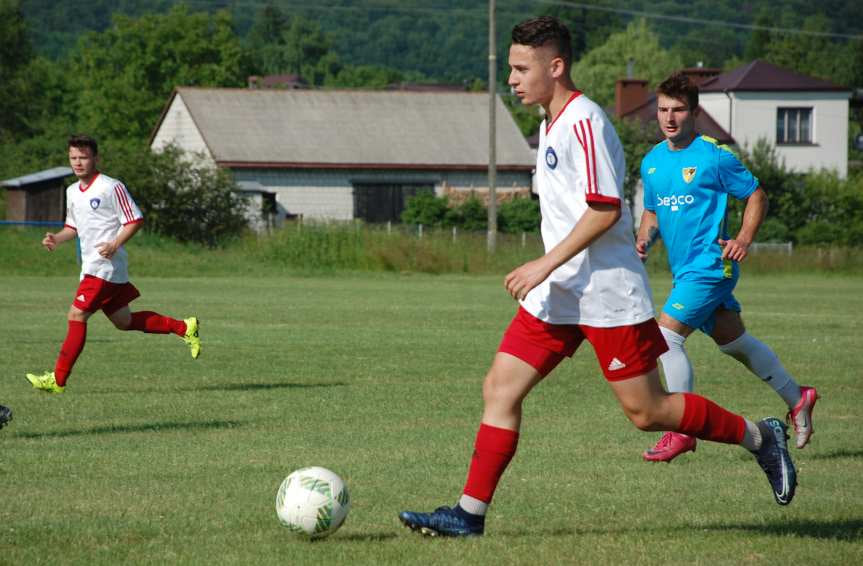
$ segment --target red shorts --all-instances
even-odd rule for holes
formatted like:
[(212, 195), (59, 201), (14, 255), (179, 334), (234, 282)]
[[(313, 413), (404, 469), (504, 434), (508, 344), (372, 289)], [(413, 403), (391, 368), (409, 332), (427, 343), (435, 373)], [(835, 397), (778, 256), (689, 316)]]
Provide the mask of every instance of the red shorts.
[(86, 312), (94, 312), (101, 309), (108, 317), (141, 295), (136, 287), (129, 282), (123, 283), (112, 283), (97, 277), (86, 274), (78, 286), (73, 304), (77, 308)]
[(657, 322), (652, 318), (639, 324), (605, 328), (582, 325), (562, 325), (552, 324), (539, 320), (520, 306), (518, 312), (505, 332), (498, 351), (512, 355), (526, 362), (544, 376), (551, 372), (565, 357), (571, 357), (585, 338), (590, 342), (594, 349), (602, 371), (608, 381), (619, 381), (648, 373), (657, 367), (657, 358), (668, 349), (666, 342), (659, 329)]

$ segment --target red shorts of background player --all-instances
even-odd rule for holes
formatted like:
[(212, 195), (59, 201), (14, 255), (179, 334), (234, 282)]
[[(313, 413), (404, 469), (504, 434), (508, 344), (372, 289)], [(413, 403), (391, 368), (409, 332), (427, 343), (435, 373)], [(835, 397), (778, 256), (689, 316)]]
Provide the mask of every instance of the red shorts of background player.
[(141, 295), (136, 287), (129, 282), (123, 283), (112, 283), (97, 277), (85, 275), (78, 288), (72, 305), (85, 312), (95, 312), (101, 309), (108, 317)]
[(608, 381), (619, 381), (645, 374), (657, 368), (657, 358), (668, 349), (666, 342), (653, 318), (638, 324), (605, 328), (582, 325), (562, 325), (552, 324), (539, 320), (520, 306), (518, 311), (505, 332), (498, 351), (512, 355), (524, 361), (533, 367), (543, 376), (547, 375), (566, 357), (571, 357), (585, 338), (593, 347), (603, 373)]

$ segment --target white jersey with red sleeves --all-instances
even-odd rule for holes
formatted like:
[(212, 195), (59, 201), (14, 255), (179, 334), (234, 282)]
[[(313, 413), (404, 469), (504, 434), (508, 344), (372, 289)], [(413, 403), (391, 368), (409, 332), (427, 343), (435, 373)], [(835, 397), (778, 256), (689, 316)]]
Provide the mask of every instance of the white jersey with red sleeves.
[(129, 281), (127, 253), (123, 247), (119, 248), (110, 260), (99, 255), (98, 245), (115, 239), (123, 226), (143, 220), (142, 214), (123, 183), (99, 172), (96, 177), (87, 185), (77, 182), (66, 188), (67, 203), (66, 226), (76, 230), (80, 241), (82, 267), (81, 278), (85, 275), (91, 275), (113, 283), (124, 283)]
[(636, 324), (654, 317), (654, 312), (646, 271), (636, 254), (631, 213), (622, 201), (625, 165), (623, 148), (613, 126), (600, 107), (584, 95), (576, 91), (552, 123), (546, 119), (541, 126), (536, 169), (537, 185), (542, 216), (541, 231), (546, 252), (557, 246), (572, 230), (587, 210), (589, 201), (616, 204), (622, 208), (620, 219), (587, 248), (556, 269), (546, 280), (531, 291), (521, 303), (526, 310), (539, 319), (552, 324), (581, 324), (598, 327), (610, 327)]

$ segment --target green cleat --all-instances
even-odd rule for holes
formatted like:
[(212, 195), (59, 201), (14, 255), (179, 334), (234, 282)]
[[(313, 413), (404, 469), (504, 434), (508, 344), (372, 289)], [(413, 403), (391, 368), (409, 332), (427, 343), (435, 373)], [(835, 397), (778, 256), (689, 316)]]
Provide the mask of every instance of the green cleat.
[(197, 359), (199, 357), (201, 350), (201, 343), (199, 335), (199, 320), (195, 317), (191, 317), (184, 320), (187, 328), (183, 340), (190, 348), (191, 355), (193, 359)]
[(54, 372), (46, 372), (42, 375), (30, 374), (31, 373), (26, 374), (26, 378), (32, 385), (36, 389), (47, 392), (47, 393), (56, 394), (62, 393), (66, 388), (57, 384), (55, 377)]

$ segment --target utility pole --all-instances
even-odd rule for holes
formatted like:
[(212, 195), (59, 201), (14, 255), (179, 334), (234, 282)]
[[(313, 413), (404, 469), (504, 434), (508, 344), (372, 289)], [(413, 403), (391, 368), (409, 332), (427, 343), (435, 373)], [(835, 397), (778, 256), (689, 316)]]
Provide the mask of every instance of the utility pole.
[(497, 223), (496, 180), (496, 64), (495, 0), (489, 0), (489, 53), (488, 57), (489, 63), (488, 83), (489, 95), (489, 147), (488, 180), (489, 189), (487, 247), (489, 253), (494, 253), (496, 249)]

